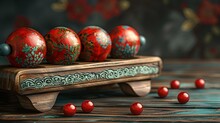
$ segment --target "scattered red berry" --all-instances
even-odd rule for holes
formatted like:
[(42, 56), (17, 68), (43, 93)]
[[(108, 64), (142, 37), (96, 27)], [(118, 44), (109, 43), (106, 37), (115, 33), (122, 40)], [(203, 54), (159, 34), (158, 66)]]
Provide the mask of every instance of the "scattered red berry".
[(68, 103), (64, 105), (63, 108), (63, 112), (65, 116), (71, 116), (75, 115), (76, 111), (76, 107), (71, 103)]
[(163, 98), (167, 96), (169, 92), (168, 88), (163, 86), (163, 87), (158, 88), (158, 93), (159, 97)]
[(83, 111), (84, 112), (89, 113), (94, 109), (94, 105), (92, 101), (88, 100), (86, 100), (82, 102), (81, 107)]
[(177, 98), (180, 104), (184, 104), (188, 102), (190, 98), (189, 94), (186, 92), (181, 92), (179, 93)]
[(179, 89), (180, 85), (180, 82), (178, 80), (175, 80), (171, 81), (170, 85), (172, 89)]
[(196, 81), (195, 79), (195, 84), (196, 88), (201, 89), (205, 87), (205, 80), (201, 79), (197, 79)]
[(130, 107), (130, 110), (132, 114), (136, 115), (140, 115), (143, 111), (143, 107), (141, 103), (137, 102), (133, 103)]

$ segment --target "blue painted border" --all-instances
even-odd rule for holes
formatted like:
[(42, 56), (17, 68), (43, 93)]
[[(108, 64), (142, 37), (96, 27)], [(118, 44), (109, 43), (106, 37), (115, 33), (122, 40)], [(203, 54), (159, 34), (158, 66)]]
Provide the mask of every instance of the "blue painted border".
[(156, 66), (138, 65), (140, 66), (134, 66), (121, 68), (113, 69), (106, 69), (102, 71), (96, 72), (83, 72), (70, 74), (62, 76), (58, 75), (54, 76), (48, 76), (41, 78), (36, 78), (26, 79), (22, 81), (21, 80), (20, 89), (22, 90), (29, 89), (33, 89), (33, 88), (37, 89), (41, 89), (45, 87), (53, 87), (66, 85), (70, 85), (75, 83), (91, 81), (94, 80), (98, 80), (102, 79), (103, 80), (107, 80), (116, 79), (124, 77), (130, 77), (135, 76), (139, 74), (147, 75), (150, 74), (156, 74), (160, 71), (159, 70), (158, 66), (154, 65)]

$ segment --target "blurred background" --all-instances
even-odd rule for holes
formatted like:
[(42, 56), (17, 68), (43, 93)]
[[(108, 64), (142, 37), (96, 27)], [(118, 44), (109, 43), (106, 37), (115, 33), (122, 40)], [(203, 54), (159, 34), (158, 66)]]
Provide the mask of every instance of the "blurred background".
[[(65, 26), (70, 28), (77, 32), (86, 26), (93, 25), (99, 26), (109, 32), (114, 27), (118, 25), (129, 25), (136, 29), (140, 34), (145, 36), (147, 41), (146, 45), (142, 47), (139, 53), (141, 55), (155, 55), (164, 58), (182, 58), (205, 59), (209, 59), (220, 58), (220, 26), (219, 22), (220, 16), (220, 0), (0, 0), (0, 42), (3, 43), (11, 32), (17, 28), (25, 26), (34, 28), (44, 35), (51, 29), (57, 26)], [(0, 57), (1, 63), (7, 62), (6, 57)]]

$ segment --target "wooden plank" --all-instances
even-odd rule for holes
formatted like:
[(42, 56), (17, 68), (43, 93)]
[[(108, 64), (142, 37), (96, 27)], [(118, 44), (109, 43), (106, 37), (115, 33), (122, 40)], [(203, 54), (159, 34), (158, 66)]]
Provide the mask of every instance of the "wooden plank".
[[(196, 90), (194, 89), (189, 91), (192, 95), (192, 100), (188, 104), (184, 105), (177, 104), (173, 98), (178, 90), (172, 90), (169, 98), (165, 99), (156, 98), (155, 92), (150, 94), (150, 95), (143, 98), (131, 97), (126, 97), (120, 92), (118, 88), (114, 88), (114, 90), (100, 90), (97, 92), (89, 93), (89, 90), (82, 90), (74, 91), (63, 93), (58, 97), (59, 99), (53, 110), (45, 113), (34, 113), (23, 111), (23, 113), (20, 111), (13, 113), (12, 112), (6, 113), (1, 112), (0, 119), (3, 120), (17, 120), (28, 121), (32, 120), (45, 121), (82, 121), (86, 122), (87, 120), (96, 122), (97, 121), (101, 122), (108, 121), (106, 122), (117, 121), (127, 122), (140, 121), (176, 121), (180, 122), (199, 121), (205, 121), (210, 122), (219, 120), (220, 114), (220, 106), (219, 102), (220, 98), (215, 96), (218, 92), (214, 89), (202, 90)], [(72, 102), (77, 106), (78, 110), (76, 116), (70, 117), (64, 117), (60, 110), (62, 105), (68, 102)], [(133, 101), (140, 101), (144, 106), (144, 111), (142, 115), (136, 116), (130, 115), (129, 106)], [(93, 112), (89, 114), (82, 113), (80, 106), (81, 102), (85, 99), (90, 99), (95, 103), (95, 108)], [(202, 97), (198, 95), (205, 95)], [(203, 117), (203, 120), (200, 118)]]
[(129, 81), (150, 79), (151, 78), (156, 77), (160, 74), (162, 67), (162, 60), (158, 57), (148, 57), (140, 56), (133, 59), (120, 59), (114, 60), (116, 59), (109, 59), (105, 62), (78, 62), (74, 65), (63, 66), (59, 65), (55, 65), (43, 64), (36, 68), (18, 68), (3, 66), (0, 69), (1, 74), (0, 79), (0, 88), (9, 90), (14, 91), (20, 94), (30, 94), (46, 92), (57, 91), (69, 89), (74, 88), (79, 88), (91, 86), (95, 86), (109, 84)]

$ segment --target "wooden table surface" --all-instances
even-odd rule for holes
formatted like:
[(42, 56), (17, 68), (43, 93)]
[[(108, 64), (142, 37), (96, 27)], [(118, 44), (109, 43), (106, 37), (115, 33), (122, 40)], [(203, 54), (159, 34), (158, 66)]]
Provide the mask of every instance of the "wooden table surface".
[[(117, 85), (112, 85), (101, 87), (81, 89), (63, 92), (59, 95), (55, 105), (51, 111), (43, 113), (36, 113), (24, 110), (19, 106), (15, 99), (8, 102), (5, 98), (12, 98), (1, 94), (0, 101), (0, 120), (4, 120), (30, 122), (36, 121), (37, 122), (45, 121), (50, 122), (127, 122), (147, 121), (152, 122), (196, 122), (194, 121), (203, 122), (220, 122), (220, 61), (216, 60), (211, 61), (175, 60), (164, 60), (164, 67), (161, 76), (152, 80), (152, 88), (151, 93), (144, 97), (129, 97), (123, 94)], [(181, 81), (181, 89), (174, 90), (170, 88), (168, 97), (163, 99), (159, 98), (156, 92), (159, 86), (169, 86), (170, 81), (174, 79)], [(64, 104), (69, 102), (74, 103), (77, 107), (77, 112), (75, 116), (71, 117), (64, 117), (60, 109)], [(81, 112), (80, 106), (82, 101), (87, 99), (91, 100), (95, 103), (95, 108), (93, 112), (88, 114)], [(141, 115), (131, 115), (130, 113), (129, 106), (136, 101), (141, 102), (145, 108)], [(186, 104), (179, 104), (176, 97), (180, 91), (187, 91), (190, 95), (190, 101)], [(194, 84), (194, 80), (198, 78), (202, 78), (206, 80), (206, 85), (205, 89), (195, 89)]]

